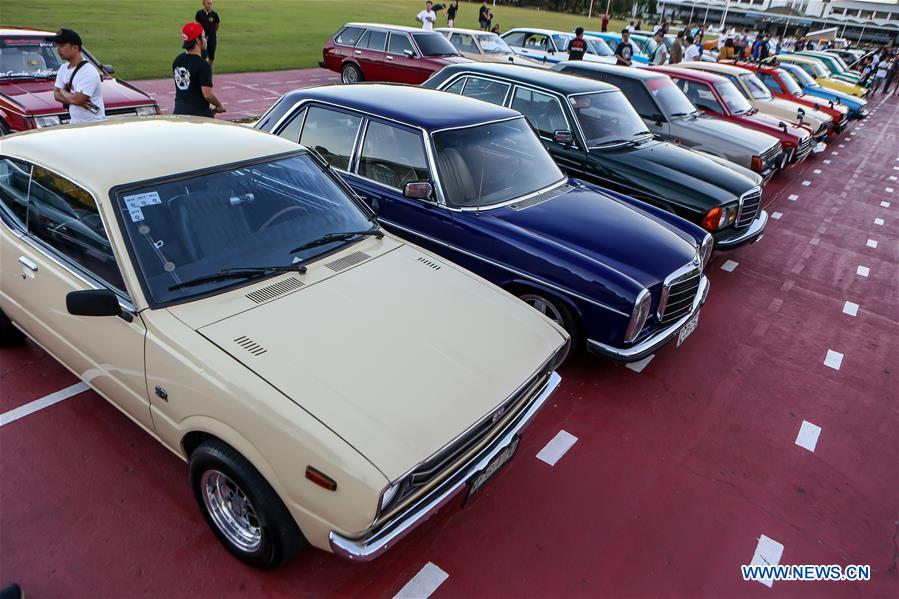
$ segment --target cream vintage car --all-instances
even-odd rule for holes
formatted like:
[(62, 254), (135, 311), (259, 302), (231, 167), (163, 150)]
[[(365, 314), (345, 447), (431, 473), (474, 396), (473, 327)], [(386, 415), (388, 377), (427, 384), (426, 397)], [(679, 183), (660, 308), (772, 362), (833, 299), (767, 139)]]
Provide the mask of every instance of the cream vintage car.
[(555, 370), (569, 349), (565, 332), (525, 303), (439, 257), (381, 231), (374, 216), (317, 155), (287, 140), (245, 127), (212, 121), (161, 118), (66, 127), (14, 135), (3, 140), (0, 170), (0, 341), (15, 342), (19, 329), (188, 464), (193, 491), (208, 524), (231, 553), (251, 565), (273, 568), (308, 543), (350, 559), (367, 560), (380, 554), (457, 493), (475, 491), (514, 454), (522, 430), (561, 382)]
[(551, 65), (544, 61), (538, 61), (516, 53), (498, 34), (492, 32), (458, 28), (437, 28), (436, 31), (444, 35), (465, 58), (479, 62), (487, 62), (510, 63), (525, 66), (531, 66), (541, 68), (547, 68)]

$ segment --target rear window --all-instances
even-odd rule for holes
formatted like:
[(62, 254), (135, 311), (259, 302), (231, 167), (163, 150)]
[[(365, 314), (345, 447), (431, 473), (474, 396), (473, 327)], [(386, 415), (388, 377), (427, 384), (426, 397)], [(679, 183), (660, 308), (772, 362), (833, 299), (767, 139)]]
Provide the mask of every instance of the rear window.
[(346, 27), (335, 36), (335, 42), (339, 44), (349, 45), (354, 46), (359, 39), (364, 31), (364, 28), (358, 27)]
[(455, 56), (459, 54), (453, 45), (441, 34), (433, 32), (427, 33), (414, 33), (412, 35), (417, 45), (423, 56)]

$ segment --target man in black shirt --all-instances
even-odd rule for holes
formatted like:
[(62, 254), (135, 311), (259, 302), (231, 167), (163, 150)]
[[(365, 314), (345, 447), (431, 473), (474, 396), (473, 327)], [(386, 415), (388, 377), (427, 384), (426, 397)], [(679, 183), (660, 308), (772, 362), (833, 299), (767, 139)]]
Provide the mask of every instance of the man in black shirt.
[(458, 5), (458, 0), (453, 0), (449, 5), (447, 9), (447, 26), (451, 28), (454, 27), (454, 24), (459, 6)]
[(569, 60), (582, 60), (587, 50), (587, 44), (583, 37), (584, 29), (581, 27), (577, 27), (575, 31), (575, 38), (570, 41), (567, 50)]
[(487, 0), (484, 0), (479, 10), (479, 16), (478, 18), (481, 31), (489, 31), (490, 27), (490, 21), (492, 20), (492, 16), (490, 10), (488, 6)]
[(621, 34), (622, 40), (615, 49), (616, 64), (623, 66), (631, 66), (634, 50), (631, 42), (630, 41), (630, 33), (628, 29), (624, 29)]
[(206, 46), (206, 39), (202, 26), (196, 22), (188, 22), (182, 29), (183, 47), (185, 51), (177, 56), (172, 65), (174, 81), (176, 86), (174, 114), (211, 117), (216, 113), (225, 112), (225, 109), (214, 93), (211, 66), (201, 55)]
[(214, 64), (217, 42), (217, 33), (220, 23), (220, 19), (218, 13), (212, 10), (212, 0), (203, 0), (203, 8), (197, 11), (195, 19), (203, 28), (207, 39), (205, 52), (202, 56), (207, 59), (210, 66)]

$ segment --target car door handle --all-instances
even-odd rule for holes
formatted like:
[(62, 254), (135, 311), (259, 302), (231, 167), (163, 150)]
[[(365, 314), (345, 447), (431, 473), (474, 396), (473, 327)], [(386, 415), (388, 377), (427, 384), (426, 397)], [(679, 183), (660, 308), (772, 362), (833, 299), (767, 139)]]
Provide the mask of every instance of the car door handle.
[(384, 58), (386, 58), (386, 60), (393, 60), (393, 56), (388, 55)]
[(361, 55), (362, 53), (363, 52), (359, 50), (355, 50), (355, 54), (357, 55)]
[(20, 256), (18, 259), (19, 263), (21, 264), (33, 272), (38, 272), (38, 266), (36, 263), (24, 256)]

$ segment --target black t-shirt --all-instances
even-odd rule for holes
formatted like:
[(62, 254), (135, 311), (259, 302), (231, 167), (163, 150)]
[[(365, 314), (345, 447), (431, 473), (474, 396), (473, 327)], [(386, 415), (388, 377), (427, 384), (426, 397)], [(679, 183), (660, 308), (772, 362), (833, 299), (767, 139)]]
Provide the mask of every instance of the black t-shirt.
[(177, 56), (172, 65), (174, 82), (176, 88), (174, 114), (201, 116), (207, 117), (212, 115), (209, 102), (203, 97), (202, 86), (212, 86), (212, 71), (209, 63), (200, 56), (195, 54), (182, 53)]
[(479, 10), (479, 22), (487, 22), (490, 20), (489, 13), (489, 7), (485, 5), (482, 5)]
[(450, 4), (447, 9), (447, 18), (450, 20), (454, 20), (456, 16), (457, 12), (457, 5), (451, 4)]
[(216, 34), (216, 25), (220, 23), (219, 15), (214, 11), (210, 11), (208, 14), (202, 9), (197, 11), (195, 16), (195, 20), (202, 25), (207, 38), (210, 40), (215, 40)]
[(569, 60), (582, 60), (587, 49), (587, 45), (585, 40), (581, 38), (574, 38), (569, 43), (567, 51), (569, 56)]
[(627, 60), (631, 60), (633, 56), (633, 47), (630, 42), (625, 42), (621, 41), (617, 46), (615, 52), (616, 57), (618, 57), (618, 64), (625, 64), (621, 59)]

